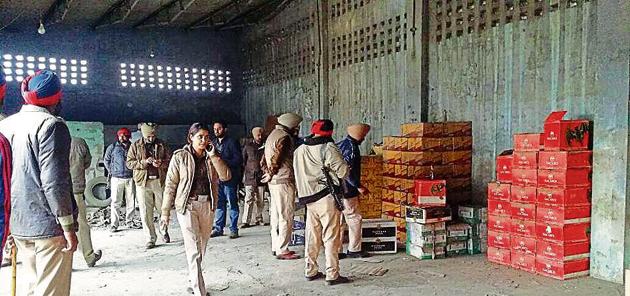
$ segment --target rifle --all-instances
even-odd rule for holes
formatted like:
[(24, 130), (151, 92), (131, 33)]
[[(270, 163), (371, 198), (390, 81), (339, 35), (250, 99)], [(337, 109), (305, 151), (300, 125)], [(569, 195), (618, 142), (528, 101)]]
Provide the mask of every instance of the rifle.
[(330, 172), (331, 170), (325, 166), (325, 149), (327, 146), (327, 144), (323, 144), (321, 149), (321, 153), (322, 167), (321, 169), (325, 177), (323, 181), (328, 189), (329, 192), (332, 196), (335, 202), (335, 206), (339, 211), (343, 211), (345, 208), (343, 202), (343, 192), (342, 187), (334, 184), (333, 178)]

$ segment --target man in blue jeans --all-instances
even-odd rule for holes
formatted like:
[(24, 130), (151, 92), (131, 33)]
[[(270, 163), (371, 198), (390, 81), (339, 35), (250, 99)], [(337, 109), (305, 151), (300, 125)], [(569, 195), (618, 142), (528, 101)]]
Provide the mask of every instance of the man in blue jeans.
[(241, 148), (238, 142), (234, 139), (226, 136), (227, 126), (224, 122), (216, 122), (213, 126), (215, 137), (213, 144), (222, 159), (227, 163), (232, 175), (231, 181), (219, 182), (219, 191), (218, 204), (215, 215), (214, 228), (211, 234), (211, 237), (223, 236), (223, 229), (226, 224), (226, 204), (230, 206), (230, 223), (229, 227), (231, 232), (229, 237), (232, 239), (239, 237), (238, 230), (239, 210), (237, 192), (238, 185), (241, 180), (241, 175), (242, 157)]

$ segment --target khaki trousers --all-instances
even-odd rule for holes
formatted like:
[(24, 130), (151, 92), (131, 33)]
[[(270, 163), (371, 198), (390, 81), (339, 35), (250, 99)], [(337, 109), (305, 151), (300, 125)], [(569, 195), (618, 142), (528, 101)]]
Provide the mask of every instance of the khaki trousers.
[(178, 213), (177, 218), (181, 228), (189, 271), (189, 278), (195, 295), (206, 295), (206, 289), (203, 277), (202, 262), (210, 235), (212, 230), (212, 226), (214, 218), (214, 212), (212, 211), (210, 202), (204, 202), (192, 201), (186, 206), (186, 211), (183, 215)]
[(125, 200), (126, 204), (125, 221), (128, 226), (131, 225), (133, 218), (133, 214), (135, 210), (135, 206), (133, 192), (133, 182), (132, 178), (125, 179), (112, 177), (110, 185), (111, 189), (111, 214), (110, 216), (111, 226), (118, 227), (122, 218), (121, 210), (123, 199)]
[(306, 259), (305, 274), (308, 277), (316, 275), (319, 270), (317, 260), (322, 243), (324, 247), (326, 263), (326, 280), (334, 280), (338, 278), (339, 274), (339, 265), (338, 252), (341, 246), (340, 233), (340, 228), (341, 212), (335, 207), (335, 203), (332, 196), (329, 195), (306, 206), (305, 252)]
[(296, 189), (293, 183), (287, 184), (269, 184), (270, 198), (270, 223), (271, 229), (272, 251), (276, 252), (278, 255), (286, 253), (290, 250), (288, 247), (290, 242), (293, 228), (294, 210), (296, 193)]
[[(343, 198), (344, 205), (344, 209), (342, 217), (340, 220), (341, 227), (340, 230), (340, 239), (343, 243), (344, 228), (344, 219), (348, 229), (348, 236), (349, 241), (348, 246), (348, 252), (361, 252), (362, 234), (362, 218), (361, 214), (359, 210), (359, 197), (354, 197), (352, 198)], [(343, 250), (343, 245), (339, 250), (340, 254)]]
[[(265, 187), (263, 186), (245, 186), (245, 202), (243, 211), (242, 224), (252, 224), (256, 222), (263, 222), (264, 199)], [(253, 221), (254, 217), (256, 221)]]
[(23, 277), (26, 278), (27, 286), (27, 291), (26, 295), (30, 296), (34, 295), (39, 296), (66, 296), (70, 294), (73, 253), (63, 253), (62, 250), (66, 244), (65, 238), (61, 236), (46, 239), (42, 239), (26, 240), (15, 238), (19, 256), (22, 258), (24, 269)]
[(156, 242), (157, 238), (154, 221), (154, 209), (161, 213), (161, 209), (163, 196), (163, 189), (158, 178), (154, 180), (147, 180), (146, 187), (138, 186), (136, 191), (139, 205), (143, 229), (148, 238), (148, 242)]
[(86, 262), (88, 263), (92, 262), (95, 258), (95, 256), (91, 238), (91, 230), (87, 220), (86, 213), (86, 205), (84, 195), (83, 193), (75, 193), (74, 196), (78, 209), (78, 221), (79, 227), (77, 235), (78, 237), (78, 247), (81, 251)]

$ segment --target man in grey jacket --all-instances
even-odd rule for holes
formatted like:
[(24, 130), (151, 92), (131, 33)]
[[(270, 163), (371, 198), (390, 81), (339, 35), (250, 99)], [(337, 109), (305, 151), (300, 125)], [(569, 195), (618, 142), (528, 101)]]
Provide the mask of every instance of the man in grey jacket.
[(12, 182), (11, 186), (12, 200), (11, 231), (24, 264), (24, 278), (28, 279), (26, 295), (69, 295), (70, 289), (73, 253), (77, 248), (77, 207), (72, 194), (72, 186), (69, 167), (69, 155), (71, 139), (68, 128), (63, 120), (58, 117), (61, 98), (61, 82), (57, 75), (44, 69), (24, 79), (21, 88), (25, 104), (18, 113), (0, 122), (0, 133), (4, 134), (10, 142), (13, 154)]

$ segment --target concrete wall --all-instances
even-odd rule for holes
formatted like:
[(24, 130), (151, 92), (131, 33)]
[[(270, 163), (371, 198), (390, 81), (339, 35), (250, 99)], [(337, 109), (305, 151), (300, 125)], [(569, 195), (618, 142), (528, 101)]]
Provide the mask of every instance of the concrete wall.
[[(237, 34), (202, 31), (187, 32), (179, 30), (161, 29), (147, 30), (109, 29), (93, 31), (82, 28), (56, 26), (49, 26), (45, 35), (37, 34), (34, 27), (30, 25), (18, 32), (0, 31), (0, 54), (7, 53), (49, 57), (86, 59), (89, 64), (89, 85), (64, 86), (64, 101), (63, 118), (74, 121), (98, 121), (107, 124), (133, 124), (143, 121), (158, 122), (162, 124), (189, 124), (195, 121), (209, 122), (221, 118), (231, 123), (240, 124), (241, 89), (240, 82), (240, 65)], [(210, 94), (209, 92), (173, 91), (158, 89), (122, 88), (120, 82), (119, 66), (121, 62), (134, 63), (177, 65), (184, 67), (215, 67), (230, 70), (233, 74), (234, 92), (229, 95)], [(19, 107), (20, 99), (17, 82), (10, 82), (7, 97), (7, 110), (14, 113)], [(153, 59), (149, 55), (152, 49), (156, 55)]]
[[(249, 34), (245, 41), (249, 47), (268, 48), (264, 53), (248, 51), (249, 62), (244, 69), (249, 75), (245, 93), (245, 120), (248, 127), (262, 122), (267, 114), (289, 111), (299, 112), (307, 118), (328, 117), (341, 124), (363, 120), (376, 127), (367, 142), (378, 142), (383, 135), (398, 133), (398, 125), (404, 122), (423, 120), (426, 110), (429, 121), (443, 120), (444, 109), (449, 120), (472, 120), (474, 135), (474, 199), (480, 203), (485, 203), (485, 184), (494, 178), (495, 157), (501, 150), (511, 147), (513, 132), (541, 131), (544, 118), (552, 110), (567, 109), (571, 118), (587, 118), (594, 121), (594, 169), (591, 274), (596, 277), (617, 282), (623, 281), (624, 251), (626, 267), (630, 264), (630, 215), (628, 147), (629, 129), (628, 73), (629, 33), (627, 23), (629, 7), (628, 1), (556, 1), (554, 7), (547, 1), (529, 1), (508, 10), (508, 1), (486, 1), (482, 4), (463, 7), (460, 1), (352, 1), (322, 0), (319, 8), (311, 1), (297, 1), (277, 18)], [(284, 55), (274, 49), (289, 50), (289, 56), (312, 62), (315, 70), (303, 75), (286, 66)], [(406, 50), (396, 51), (397, 25), (391, 26), (388, 20), (402, 14), (401, 25), (408, 41)], [(307, 28), (297, 32), (284, 20), (292, 18), (309, 22)], [(303, 45), (305, 40), (311, 42), (316, 60), (302, 51), (290, 51)], [(441, 7), (423, 8), (421, 3), (443, 3)], [(422, 85), (428, 78), (428, 96), (423, 95)], [(423, 41), (419, 32), (429, 32), (431, 38)], [(437, 19), (437, 9), (442, 10), (441, 19)], [(378, 51), (368, 60), (368, 52)], [(511, 20), (505, 21), (508, 14), (513, 15)], [(365, 29), (370, 23), (371, 33)]]

